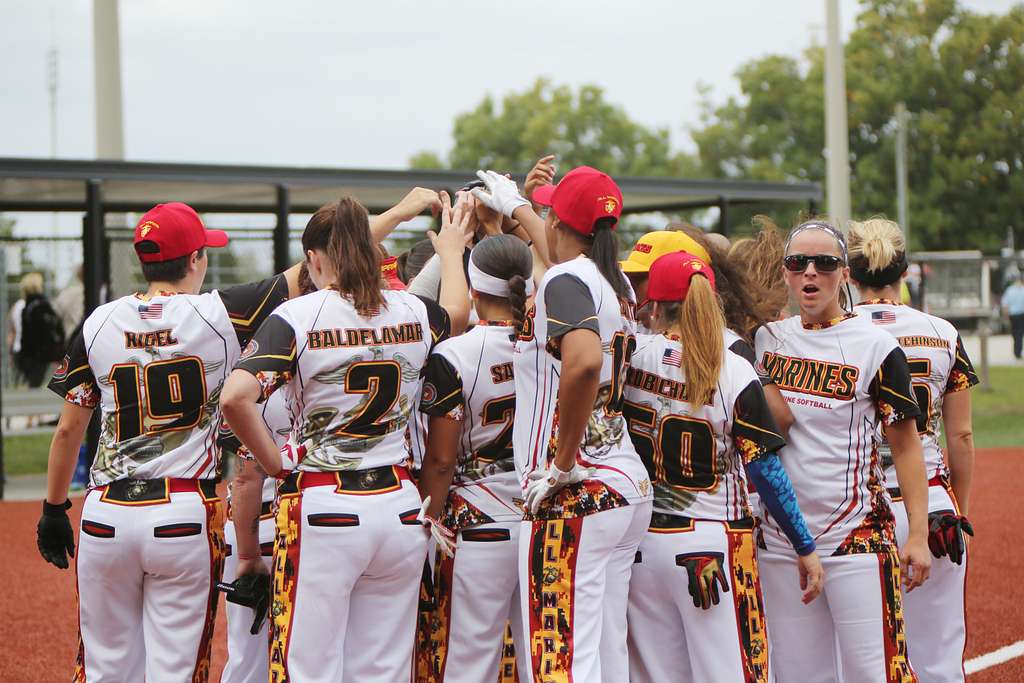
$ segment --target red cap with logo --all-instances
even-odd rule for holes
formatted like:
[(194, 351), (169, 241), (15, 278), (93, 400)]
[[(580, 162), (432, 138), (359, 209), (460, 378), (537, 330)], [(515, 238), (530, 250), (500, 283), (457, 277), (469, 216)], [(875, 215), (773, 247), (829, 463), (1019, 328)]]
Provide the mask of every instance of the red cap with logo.
[(404, 282), (399, 278), (397, 268), (397, 257), (390, 256), (381, 260), (381, 271), (383, 278), (388, 285), (388, 288), (392, 290), (406, 290), (407, 288)]
[(163, 204), (158, 204), (142, 216), (135, 229), (134, 243), (137, 254), (141, 262), (148, 263), (168, 261), (185, 256), (204, 247), (224, 247), (228, 242), (227, 232), (219, 230), (207, 230), (195, 210), (183, 203), (174, 202)]
[(580, 233), (590, 236), (594, 231), (595, 222), (603, 218), (614, 218), (616, 224), (622, 212), (622, 194), (614, 180), (606, 174), (589, 166), (582, 166), (574, 169), (565, 175), (557, 185), (544, 185), (535, 190), (532, 199), (535, 203), (551, 207), (560, 221)]
[(678, 251), (663, 255), (654, 261), (650, 268), (646, 303), (651, 301), (664, 302), (679, 302), (686, 298), (693, 277), (700, 276), (706, 277), (714, 291), (715, 281), (713, 270), (710, 265), (696, 256), (687, 252)]

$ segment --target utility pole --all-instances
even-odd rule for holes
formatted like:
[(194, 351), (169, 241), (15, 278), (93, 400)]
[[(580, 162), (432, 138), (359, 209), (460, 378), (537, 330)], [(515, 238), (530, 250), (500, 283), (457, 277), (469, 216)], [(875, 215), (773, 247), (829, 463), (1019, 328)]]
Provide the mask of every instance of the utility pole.
[(838, 0), (825, 0), (826, 10), (826, 43), (825, 94), (827, 174), (827, 191), (828, 213), (845, 234), (851, 211), (850, 206), (848, 132), (843, 45), (840, 32)]
[(910, 251), (910, 231), (908, 201), (907, 161), (907, 123), (908, 119), (905, 103), (901, 101), (896, 104), (896, 174), (897, 208), (898, 222), (904, 234), (906, 245), (906, 252), (909, 257)]
[(122, 160), (124, 156), (124, 143), (122, 109), (122, 96), (118, 0), (93, 0), (96, 142), (96, 158)]

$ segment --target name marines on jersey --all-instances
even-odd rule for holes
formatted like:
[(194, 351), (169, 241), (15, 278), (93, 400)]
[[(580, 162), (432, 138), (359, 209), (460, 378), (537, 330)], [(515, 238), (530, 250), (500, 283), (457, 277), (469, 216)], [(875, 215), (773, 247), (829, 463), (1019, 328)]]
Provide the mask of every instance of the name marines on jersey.
[(707, 405), (695, 406), (687, 399), (685, 378), (681, 365), (682, 348), (678, 340), (662, 335), (641, 335), (626, 378), (624, 412), (633, 441), (654, 484), (654, 508), (656, 512), (709, 520), (737, 520), (750, 517), (744, 465), (766, 453), (777, 451), (785, 444), (770, 415), (757, 374), (746, 359), (726, 349), (714, 396)]
[[(799, 316), (768, 324), (758, 330), (755, 344), (762, 372), (779, 387), (795, 418), (780, 457), (791, 480), (803, 515), (821, 553), (879, 552), (894, 543), (891, 514), (878, 450), (880, 426), (915, 417), (920, 413), (912, 394), (906, 357), (893, 338), (859, 316), (848, 314), (827, 323), (803, 325)], [(789, 543), (770, 515), (764, 515), (764, 541), (769, 547), (788, 548)]]
[[(928, 479), (948, 474), (940, 443), (942, 403), (946, 394), (966, 390), (980, 382), (963, 346), (962, 339), (953, 325), (942, 319), (895, 302), (880, 299), (861, 302), (854, 311), (894, 337), (906, 354), (910, 369), (913, 393), (921, 412), (916, 421), (923, 448)], [(881, 451), (889, 486), (896, 486), (888, 444), (884, 440), (884, 434), (879, 434), (883, 440)]]
[(220, 418), (218, 401), (221, 386), (254, 330), (288, 294), (286, 279), (280, 275), (266, 280), (203, 294), (161, 293), (148, 299), (138, 294), (126, 296), (98, 307), (83, 323), (48, 386), (68, 401), (84, 407), (101, 408), (101, 434), (96, 457), (90, 472), (91, 486), (101, 486), (123, 478), (217, 478), (220, 465), (220, 452), (217, 441)]
[(447, 337), (451, 329), (446, 312), (434, 302), (401, 291), (383, 290), (385, 305), (371, 317), (361, 317), (349, 300), (330, 288), (296, 298), (279, 307), (256, 333), (236, 366), (253, 374), (260, 383), (264, 399), (283, 386), (293, 412), (292, 441), (306, 444), (307, 454), (297, 469), (305, 471), (342, 471), (408, 463), (410, 455), (406, 432), (412, 410), (420, 394), (422, 369), (434, 344)]
[(445, 525), (457, 529), (493, 522), (512, 521), (522, 518), (522, 493), (515, 470), (512, 445), (512, 427), (516, 406), (514, 374), (512, 361), (515, 331), (511, 324), (481, 321), (467, 333), (440, 343), (431, 355), (427, 366), (420, 408), (425, 414), (459, 420), (462, 426), (458, 449), (456, 471), (445, 511)]
[(530, 471), (547, 469), (553, 457), (558, 435), (557, 405), (561, 364), (560, 339), (571, 330), (588, 329), (599, 335), (603, 354), (597, 399), (591, 413), (576, 460), (583, 466), (596, 468), (595, 478), (555, 495), (553, 503), (545, 506), (545, 516), (576, 516), (649, 499), (651, 494), (650, 482), (629, 438), (621, 409), (626, 370), (635, 345), (634, 301), (621, 301), (590, 259), (580, 257), (549, 269), (541, 283), (526, 325), (515, 345), (514, 368), (517, 401), (513, 435), (516, 470), (524, 487)]

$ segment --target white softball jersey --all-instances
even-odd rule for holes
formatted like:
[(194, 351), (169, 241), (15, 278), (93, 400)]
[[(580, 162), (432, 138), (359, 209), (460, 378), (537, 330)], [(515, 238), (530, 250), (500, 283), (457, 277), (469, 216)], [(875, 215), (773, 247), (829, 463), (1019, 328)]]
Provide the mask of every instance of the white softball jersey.
[(401, 291), (383, 290), (385, 305), (368, 318), (360, 315), (350, 301), (330, 288), (287, 301), (270, 316), (243, 352), (237, 367), (253, 374), (260, 383), (265, 398), (283, 386), (294, 417), (291, 439), (307, 446), (306, 456), (297, 469), (304, 471), (344, 471), (408, 464), (411, 453), (406, 435), (410, 417), (422, 389), (421, 371), (434, 344), (449, 335), (449, 317), (438, 304)]
[(603, 354), (598, 393), (577, 456), (578, 464), (596, 469), (595, 478), (554, 496), (550, 505), (542, 505), (541, 515), (555, 517), (578, 516), (652, 499), (650, 481), (629, 437), (621, 408), (627, 366), (635, 345), (634, 301), (621, 301), (591, 260), (583, 256), (548, 269), (540, 285), (525, 328), (517, 339), (514, 357), (515, 386), (517, 399), (513, 435), (516, 470), (524, 486), (530, 472), (546, 469), (553, 458), (558, 437), (557, 406), (561, 365), (560, 343), (562, 336), (575, 329), (590, 329), (599, 335)]
[(695, 406), (686, 399), (686, 380), (681, 364), (683, 350), (678, 340), (666, 335), (644, 335), (639, 338), (626, 377), (623, 411), (628, 421), (628, 430), (654, 485), (654, 511), (706, 520), (737, 520), (751, 516), (747, 501), (745, 464), (767, 452), (779, 451), (785, 444), (770, 415), (757, 374), (747, 360), (726, 349), (714, 396), (708, 405)]
[[(952, 324), (940, 318), (892, 301), (878, 299), (860, 302), (855, 308), (855, 312), (894, 337), (906, 354), (912, 383), (913, 394), (922, 414), (917, 417), (918, 432), (921, 437), (928, 479), (945, 476), (947, 471), (940, 442), (941, 432), (942, 403), (946, 394), (968, 389), (980, 382), (963, 346), (962, 339)], [(889, 485), (895, 486), (895, 478), (888, 445), (880, 433), (882, 459)]]
[(495, 522), (522, 520), (522, 493), (513, 462), (512, 431), (516, 408), (516, 397), (512, 363), (515, 332), (512, 323), (481, 321), (468, 332), (439, 344), (428, 361), (420, 409), (430, 416), (445, 416), (463, 423), (457, 455), (457, 467), (445, 512), (445, 524), (454, 530)]
[[(878, 427), (919, 416), (920, 412), (910, 386), (910, 372), (905, 355), (894, 338), (861, 316), (848, 314), (825, 323), (803, 325), (799, 316), (768, 324), (758, 330), (755, 345), (761, 371), (778, 386), (793, 412), (794, 422), (780, 457), (791, 480), (803, 515), (822, 555), (888, 551), (893, 545), (893, 520), (878, 451)], [(790, 544), (770, 515), (764, 514), (764, 542), (768, 548), (789, 552)]]
[(80, 333), (70, 341), (68, 353), (57, 369), (48, 387), (70, 402), (87, 407), (99, 406), (102, 414), (100, 443), (90, 474), (91, 486), (101, 486), (120, 479), (188, 478), (215, 479), (219, 473), (218, 428), (220, 424), (219, 395), (223, 383), (253, 331), (288, 294), (285, 277), (277, 276), (263, 281), (203, 294), (162, 293), (149, 299), (135, 293), (100, 306), (85, 320)]

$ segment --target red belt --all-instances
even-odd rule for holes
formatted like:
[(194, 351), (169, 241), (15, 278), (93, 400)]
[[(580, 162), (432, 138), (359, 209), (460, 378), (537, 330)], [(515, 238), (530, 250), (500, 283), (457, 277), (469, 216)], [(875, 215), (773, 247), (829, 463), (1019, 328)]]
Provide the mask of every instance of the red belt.
[[(939, 486), (947, 489), (947, 478), (943, 475), (937, 475), (928, 480), (928, 487)], [(900, 487), (888, 487), (888, 491), (893, 502), (902, 501), (903, 496), (902, 496)]]
[(367, 495), (384, 493), (400, 489), (403, 481), (414, 481), (408, 467), (397, 465), (359, 470), (350, 470), (334, 472), (292, 472), (278, 490), (282, 494), (319, 486), (334, 486), (336, 493), (351, 495)]

